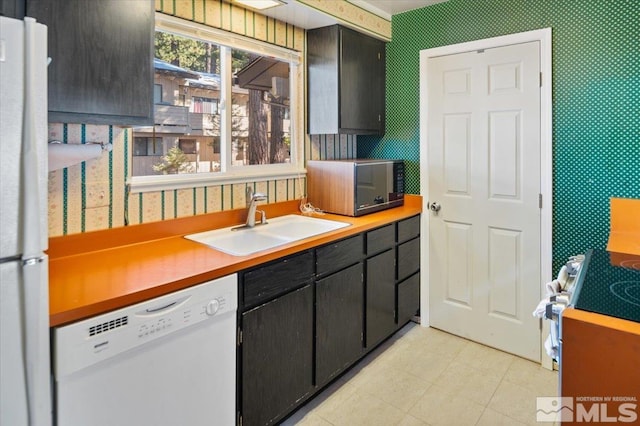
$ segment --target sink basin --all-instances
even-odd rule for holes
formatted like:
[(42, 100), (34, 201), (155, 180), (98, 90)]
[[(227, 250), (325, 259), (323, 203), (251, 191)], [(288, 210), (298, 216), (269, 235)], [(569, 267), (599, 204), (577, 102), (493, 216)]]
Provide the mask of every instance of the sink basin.
[(348, 223), (298, 215), (287, 215), (267, 220), (267, 224), (261, 224), (251, 228), (244, 228), (232, 227), (186, 235), (185, 238), (207, 245), (217, 250), (236, 256), (243, 256), (328, 232), (351, 225)]
[(311, 217), (296, 215), (286, 215), (269, 220), (268, 224), (264, 225), (264, 231), (291, 239), (295, 241), (339, 229), (351, 225), (348, 223)]

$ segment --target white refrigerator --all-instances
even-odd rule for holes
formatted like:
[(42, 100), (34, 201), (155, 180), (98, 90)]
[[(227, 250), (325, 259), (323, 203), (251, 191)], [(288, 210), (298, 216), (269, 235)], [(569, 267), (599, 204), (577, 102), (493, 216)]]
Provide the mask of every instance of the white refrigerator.
[(44, 251), (48, 248), (47, 205), (47, 27), (30, 18), (22, 20), (0, 17), (0, 339), (0, 426), (44, 426), (52, 424), (48, 289), (48, 259)]

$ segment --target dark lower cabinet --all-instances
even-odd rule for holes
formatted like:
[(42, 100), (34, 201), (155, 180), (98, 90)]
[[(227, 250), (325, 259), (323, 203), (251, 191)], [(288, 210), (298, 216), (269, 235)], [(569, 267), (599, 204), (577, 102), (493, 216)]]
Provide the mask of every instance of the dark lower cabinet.
[(327, 382), (361, 356), (363, 349), (362, 335), (363, 327), (363, 310), (364, 302), (362, 264), (359, 263), (320, 280), (316, 281), (316, 385), (321, 386)]
[(419, 310), (420, 259), (419, 216), (415, 216), (335, 242), (294, 254), (244, 271), (239, 282), (239, 324), (241, 335), (238, 351), (238, 423), (244, 426), (277, 424), (312, 395), (320, 390), (411, 319)]
[(397, 252), (398, 259), (397, 266), (397, 280), (402, 280), (416, 272), (420, 269), (420, 238), (415, 238), (404, 243), (398, 245)]
[(273, 424), (291, 411), (297, 402), (313, 391), (313, 285), (308, 285), (246, 312), (241, 315), (242, 327), (242, 359), (241, 400), (242, 426)]
[(366, 260), (366, 324), (365, 331), (366, 347), (370, 348), (393, 333), (396, 329), (395, 316), (395, 253), (393, 249), (387, 251)]
[(420, 274), (419, 272), (398, 284), (398, 327), (401, 327), (411, 320), (413, 316), (418, 313), (420, 306), (420, 290), (419, 286), (420, 282)]

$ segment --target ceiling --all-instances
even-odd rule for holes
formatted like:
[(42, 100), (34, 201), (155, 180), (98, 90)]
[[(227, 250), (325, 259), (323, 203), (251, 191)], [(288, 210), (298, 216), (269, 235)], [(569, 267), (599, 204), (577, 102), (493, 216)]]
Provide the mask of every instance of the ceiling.
[(390, 21), (392, 15), (408, 11), (425, 7), (434, 4), (443, 2), (447, 0), (348, 0), (349, 2), (369, 11)]
[[(301, 28), (309, 29), (332, 25), (338, 23), (334, 17), (325, 14), (302, 4), (294, 0), (284, 0), (286, 4), (282, 6), (274, 7), (259, 12), (265, 15), (292, 24)], [(434, 4), (443, 2), (447, 0), (347, 0), (351, 3), (383, 18), (390, 21), (393, 15), (411, 10), (422, 8)]]

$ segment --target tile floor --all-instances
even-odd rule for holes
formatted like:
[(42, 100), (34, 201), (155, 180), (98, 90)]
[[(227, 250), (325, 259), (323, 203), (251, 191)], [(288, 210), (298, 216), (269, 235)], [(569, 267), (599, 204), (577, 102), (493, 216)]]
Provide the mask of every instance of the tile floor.
[(437, 425), (457, 426), (472, 425), (544, 425), (536, 421), (536, 396), (557, 396), (558, 381), (557, 373), (542, 368), (536, 363), (433, 329), (410, 323), (364, 359), (351, 370), (286, 420), (283, 425), (328, 426), (378, 425), (382, 426)]

